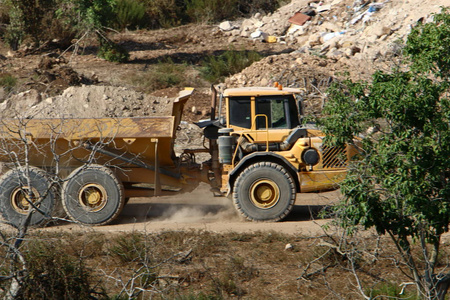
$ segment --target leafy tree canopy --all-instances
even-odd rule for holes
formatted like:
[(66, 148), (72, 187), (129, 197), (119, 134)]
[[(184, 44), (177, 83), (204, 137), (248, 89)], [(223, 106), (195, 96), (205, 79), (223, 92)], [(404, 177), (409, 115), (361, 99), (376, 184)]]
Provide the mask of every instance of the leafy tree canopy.
[[(449, 276), (441, 276), (439, 281), (435, 274), (436, 259), (442, 234), (449, 231), (450, 209), (450, 102), (448, 97), (450, 73), (450, 16), (445, 8), (440, 13), (434, 15), (434, 22), (415, 26), (408, 38), (405, 49), (406, 65), (389, 73), (378, 71), (374, 74), (371, 82), (354, 82), (350, 80), (335, 84), (329, 91), (329, 101), (324, 109), (325, 118), (319, 120), (330, 144), (354, 143), (356, 137), (361, 153), (351, 166), (348, 175), (341, 188), (344, 199), (335, 209), (341, 225), (351, 232), (359, 225), (365, 228), (375, 228), (379, 234), (387, 234), (392, 237), (409, 268), (420, 293), (431, 298), (437, 297), (440, 284)], [(425, 273), (420, 275), (417, 263), (411, 253), (412, 241), (418, 241), (426, 257), (424, 267)]]

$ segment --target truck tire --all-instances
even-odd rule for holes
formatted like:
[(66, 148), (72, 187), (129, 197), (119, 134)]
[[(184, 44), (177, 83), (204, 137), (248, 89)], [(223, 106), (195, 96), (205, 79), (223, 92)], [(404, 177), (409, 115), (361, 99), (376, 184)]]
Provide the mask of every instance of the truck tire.
[[(9, 171), (0, 178), (0, 208), (2, 216), (7, 222), (16, 227), (23, 226), (31, 210), (31, 216), (29, 220), (28, 226), (38, 226), (43, 225), (50, 220), (56, 209), (56, 191), (48, 177), (47, 173), (43, 170), (36, 167), (28, 167), (28, 176), (24, 168), (14, 169)], [(31, 199), (27, 196), (30, 191), (32, 194)]]
[(261, 162), (249, 166), (239, 175), (235, 183), (232, 196), (234, 204), (238, 211), (249, 220), (256, 221), (279, 221), (286, 217), (292, 209), (295, 202), (296, 194), (295, 183), (287, 171), (281, 166), (275, 163), (269, 162)]
[(70, 218), (75, 221), (87, 225), (104, 225), (111, 222), (120, 214), (125, 202), (123, 185), (109, 168), (99, 165), (93, 165), (86, 167), (81, 167), (73, 171), (63, 186), (62, 197), (64, 209)]

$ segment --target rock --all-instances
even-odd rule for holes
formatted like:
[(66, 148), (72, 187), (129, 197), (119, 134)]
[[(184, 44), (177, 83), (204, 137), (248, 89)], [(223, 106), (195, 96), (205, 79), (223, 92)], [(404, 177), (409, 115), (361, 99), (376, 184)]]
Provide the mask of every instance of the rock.
[(318, 33), (310, 35), (308, 39), (309, 45), (309, 46), (313, 47), (321, 44), (321, 38), (320, 34), (316, 34)]
[(292, 251), (294, 247), (293, 246), (293, 245), (289, 243), (285, 245), (285, 250), (290, 251)]
[(342, 52), (342, 51), (335, 48), (331, 49), (326, 55), (327, 58), (335, 59), (339, 59), (344, 56), (344, 52)]
[(301, 45), (300, 46), (300, 47), (304, 46), (304, 45), (309, 39), (309, 37), (307, 36), (299, 36), (301, 37), (297, 37), (296, 40), (297, 44)]
[(229, 31), (233, 29), (234, 29), (234, 27), (231, 23), (230, 21), (225, 21), (219, 24), (219, 28), (223, 31)]
[(231, 36), (234, 36), (235, 37), (240, 35), (241, 31), (237, 29), (235, 29), (231, 31)]
[(367, 36), (367, 41), (371, 43), (375, 43), (377, 41), (378, 37), (377, 35), (372, 35), (368, 37)]
[(255, 27), (254, 23), (252, 19), (246, 19), (242, 22), (241, 27), (244, 30), (250, 30), (250, 28), (254, 28)]
[(242, 32), (241, 30), (240, 36), (242, 37), (246, 37), (246, 38), (250, 37), (250, 35), (249, 31), (247, 31), (243, 30)]
[(6, 92), (4, 88), (0, 88), (0, 102), (2, 102), (6, 97)]
[(354, 44), (354, 42), (350, 40), (341, 40), (340, 39), (339, 44), (342, 48), (348, 48), (353, 46)]
[(232, 36), (228, 39), (228, 43), (233, 43), (237, 42), (237, 38), (235, 36)]
[(326, 31), (337, 32), (341, 31), (341, 28), (334, 23), (330, 22), (325, 22), (319, 27), (321, 31)]
[(354, 53), (353, 52), (351, 48), (346, 48), (344, 51), (345, 55), (350, 56), (348, 57), (353, 56)]

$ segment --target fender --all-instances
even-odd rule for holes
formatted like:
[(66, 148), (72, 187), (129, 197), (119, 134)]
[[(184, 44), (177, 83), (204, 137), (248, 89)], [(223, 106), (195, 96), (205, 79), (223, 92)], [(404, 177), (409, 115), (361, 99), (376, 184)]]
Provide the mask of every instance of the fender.
[(233, 189), (234, 183), (235, 180), (242, 170), (248, 166), (254, 163), (264, 161), (268, 161), (277, 163), (284, 167), (290, 174), (294, 180), (296, 187), (298, 193), (300, 190), (300, 186), (298, 174), (298, 170), (289, 163), (288, 160), (280, 155), (270, 152), (255, 152), (246, 156), (245, 156), (229, 174), (228, 178), (227, 187), (227, 196), (230, 195)]

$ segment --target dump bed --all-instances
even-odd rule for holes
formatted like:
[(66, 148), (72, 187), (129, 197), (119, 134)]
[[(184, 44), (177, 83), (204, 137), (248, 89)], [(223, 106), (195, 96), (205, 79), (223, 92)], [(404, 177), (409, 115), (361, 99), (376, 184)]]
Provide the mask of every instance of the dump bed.
[[(48, 167), (57, 164), (61, 167), (75, 167), (83, 164), (90, 160), (94, 159), (97, 164), (111, 164), (118, 163), (117, 159), (113, 159), (110, 154), (105, 156), (103, 152), (110, 152), (117, 156), (137, 160), (151, 164), (155, 163), (156, 143), (158, 143), (158, 149), (159, 165), (172, 167), (174, 163), (173, 145), (176, 133), (176, 129), (180, 123), (182, 111), (185, 103), (191, 95), (192, 90), (185, 90), (174, 102), (172, 116), (156, 117), (110, 118), (95, 118), (89, 119), (85, 118), (31, 119), (3, 119), (0, 123), (0, 160), (4, 162), (18, 161), (41, 167)], [(124, 164), (127, 160), (121, 160), (120, 165)]]

